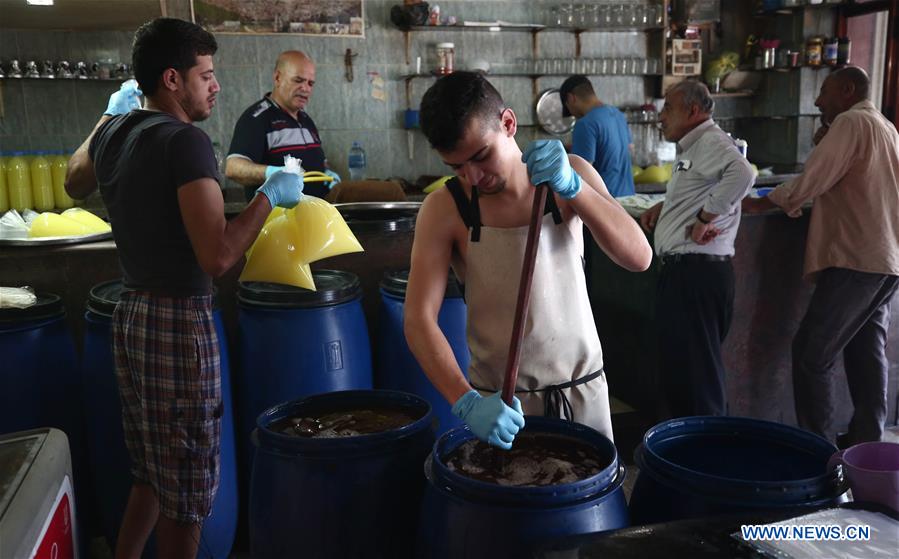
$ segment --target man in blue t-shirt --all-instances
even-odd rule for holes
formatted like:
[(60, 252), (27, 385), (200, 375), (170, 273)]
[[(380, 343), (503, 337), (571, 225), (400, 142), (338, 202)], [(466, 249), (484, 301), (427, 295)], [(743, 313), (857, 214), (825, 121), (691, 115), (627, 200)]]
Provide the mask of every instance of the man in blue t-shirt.
[(635, 193), (630, 152), (631, 135), (624, 116), (616, 107), (603, 104), (597, 96), (589, 79), (582, 75), (574, 75), (565, 80), (560, 88), (563, 116), (574, 116), (577, 120), (573, 132), (572, 153), (579, 156), (592, 164), (604, 181), (609, 192), (615, 197), (631, 195)]

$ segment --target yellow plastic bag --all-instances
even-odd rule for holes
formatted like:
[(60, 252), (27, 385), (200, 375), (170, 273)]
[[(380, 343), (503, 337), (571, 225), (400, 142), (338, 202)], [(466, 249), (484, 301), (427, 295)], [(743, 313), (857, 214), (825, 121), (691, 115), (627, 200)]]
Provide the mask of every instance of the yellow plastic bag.
[(315, 290), (312, 274), (309, 264), (301, 258), (295, 243), (296, 232), (292, 222), (281, 208), (276, 208), (281, 215), (276, 215), (274, 210), (247, 254), (247, 262), (240, 276), (240, 281), (254, 281), (278, 283), (307, 289)]
[(293, 220), (296, 230), (298, 251), (303, 259), (307, 262), (313, 262), (337, 255), (364, 251), (337, 209), (325, 200), (310, 196), (305, 196), (295, 208), (285, 211), (285, 216)]
[(43, 212), (32, 223), (29, 232), (29, 237), (57, 237), (86, 235), (93, 232), (88, 225), (52, 212)]
[(323, 200), (310, 196), (304, 196), (298, 205), (292, 209), (274, 208), (267, 218), (259, 235), (247, 253), (247, 261), (239, 281), (259, 281), (279, 283), (315, 290), (309, 263), (340, 254), (364, 251), (361, 246), (335, 207)]
[(79, 222), (87, 225), (92, 233), (101, 233), (111, 231), (111, 226), (102, 219), (90, 212), (81, 208), (70, 208), (61, 213), (62, 216)]

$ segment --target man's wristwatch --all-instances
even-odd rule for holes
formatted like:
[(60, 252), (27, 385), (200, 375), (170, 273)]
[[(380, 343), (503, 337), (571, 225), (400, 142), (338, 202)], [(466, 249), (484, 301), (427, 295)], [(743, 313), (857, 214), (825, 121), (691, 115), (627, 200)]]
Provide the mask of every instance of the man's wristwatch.
[(702, 217), (702, 213), (703, 209), (701, 207), (696, 216), (696, 217), (700, 222), (704, 224), (708, 224), (711, 223), (711, 220), (706, 220)]

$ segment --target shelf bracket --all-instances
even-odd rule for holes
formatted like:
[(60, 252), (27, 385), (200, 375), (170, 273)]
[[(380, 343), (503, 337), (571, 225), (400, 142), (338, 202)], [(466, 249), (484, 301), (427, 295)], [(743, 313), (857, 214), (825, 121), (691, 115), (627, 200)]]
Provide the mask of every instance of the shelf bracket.
[(411, 36), (410, 31), (404, 29), (403, 33), (404, 37), (405, 53), (405, 60), (407, 66), (411, 64), (410, 56), (411, 40)]

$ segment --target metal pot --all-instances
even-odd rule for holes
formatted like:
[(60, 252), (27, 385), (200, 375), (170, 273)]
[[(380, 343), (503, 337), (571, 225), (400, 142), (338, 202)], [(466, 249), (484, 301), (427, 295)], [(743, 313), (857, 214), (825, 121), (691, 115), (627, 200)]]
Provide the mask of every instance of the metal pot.
[(539, 97), (536, 106), (536, 113), (538, 122), (541, 128), (548, 133), (561, 136), (568, 133), (573, 129), (575, 121), (575, 117), (562, 117), (562, 102), (557, 88), (552, 88), (543, 92)]

